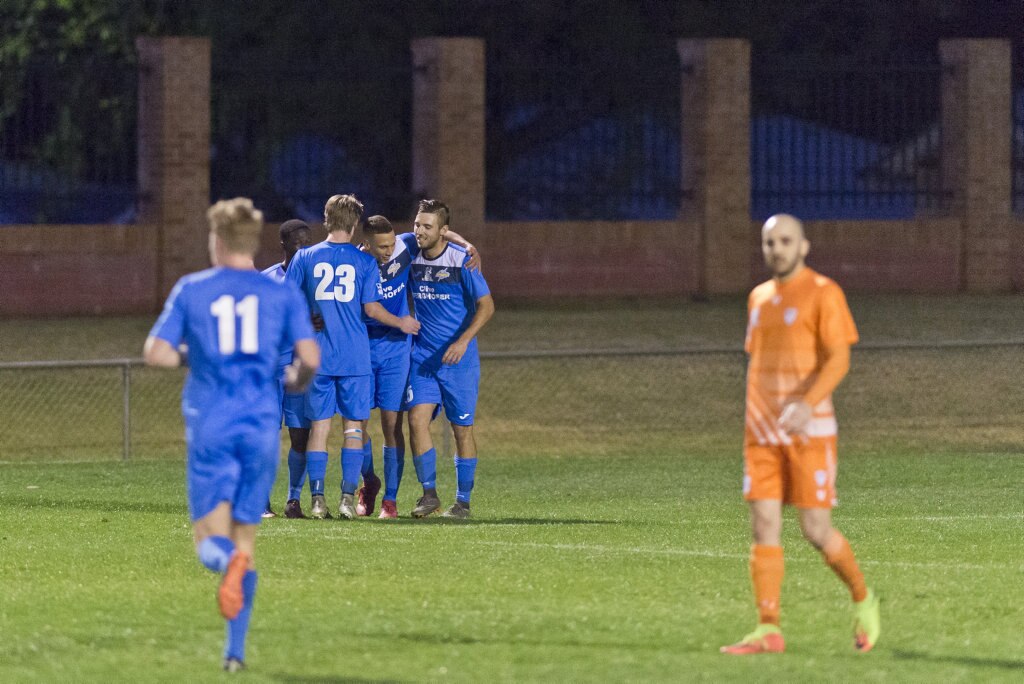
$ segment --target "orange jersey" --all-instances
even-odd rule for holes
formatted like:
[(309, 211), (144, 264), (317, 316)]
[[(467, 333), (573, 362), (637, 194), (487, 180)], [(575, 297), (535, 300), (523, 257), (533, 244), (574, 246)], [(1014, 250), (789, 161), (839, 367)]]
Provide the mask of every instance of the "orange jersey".
[[(748, 322), (745, 349), (749, 356), (745, 424), (745, 442), (752, 445), (792, 445), (792, 438), (776, 426), (784, 404), (802, 398), (817, 379), (826, 349), (858, 342), (858, 334), (842, 290), (834, 281), (806, 267), (786, 284), (771, 280), (756, 287), (748, 297)], [(827, 396), (813, 407), (813, 415), (804, 431), (809, 438), (833, 437), (838, 433), (831, 397)]]

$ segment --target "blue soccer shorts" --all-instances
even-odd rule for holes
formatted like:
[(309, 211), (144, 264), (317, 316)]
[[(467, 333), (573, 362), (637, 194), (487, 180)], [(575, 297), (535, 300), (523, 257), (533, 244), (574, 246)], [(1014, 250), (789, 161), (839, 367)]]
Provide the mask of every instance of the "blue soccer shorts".
[(372, 379), (373, 383), (373, 408), (397, 412), (403, 410), (403, 400), (408, 384), (411, 359), (406, 349), (405, 353), (396, 354), (381, 360), (374, 359)]
[(473, 425), (479, 390), (480, 365), (442, 365), (438, 368), (412, 360), (406, 399), (406, 405), (410, 407), (422, 404), (437, 404), (442, 406), (449, 421), (454, 425), (467, 426)]
[(295, 394), (286, 392), (284, 386), (284, 381), (279, 379), (278, 386), (278, 396), (281, 404), (283, 421), (286, 428), (302, 428), (309, 429), (311, 425), (311, 421), (305, 416), (305, 393)]
[(350, 420), (367, 420), (370, 416), (373, 391), (372, 384), (372, 375), (344, 376), (316, 375), (305, 395), (305, 417), (313, 421), (328, 419), (338, 414)]
[(214, 415), (197, 416), (187, 424), (187, 487), (190, 516), (193, 522), (206, 516), (220, 503), (226, 501), (231, 504), (233, 519), (243, 524), (259, 524), (275, 480), (279, 461), (279, 428), (272, 414), (264, 417), (248, 416), (244, 422), (237, 421), (237, 416)]

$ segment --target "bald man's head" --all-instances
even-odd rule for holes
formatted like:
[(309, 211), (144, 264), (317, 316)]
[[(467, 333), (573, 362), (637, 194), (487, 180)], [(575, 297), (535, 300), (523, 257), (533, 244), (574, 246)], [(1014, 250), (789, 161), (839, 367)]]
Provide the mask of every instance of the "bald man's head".
[(805, 236), (802, 222), (794, 216), (786, 214), (777, 214), (769, 218), (762, 227), (762, 249), (765, 261), (773, 276), (783, 281), (787, 280), (804, 268), (804, 261), (809, 251), (809, 243)]

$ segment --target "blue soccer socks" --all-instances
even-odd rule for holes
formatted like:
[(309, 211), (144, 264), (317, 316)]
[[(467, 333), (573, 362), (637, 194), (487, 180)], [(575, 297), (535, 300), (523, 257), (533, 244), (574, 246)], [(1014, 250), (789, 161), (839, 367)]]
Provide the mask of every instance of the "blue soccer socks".
[(396, 447), (383, 446), (383, 453), (384, 472), (385, 492), (382, 500), (396, 501), (402, 475), (404, 463), (404, 449), (400, 450)]
[(359, 482), (364, 455), (362, 448), (343, 448), (340, 457), (342, 473), (342, 480), (341, 489), (343, 494), (354, 494)]
[(433, 448), (418, 456), (414, 456), (413, 462), (417, 475), (418, 480), (424, 489), (432, 489), (436, 488), (436, 452)]
[(288, 499), (300, 499), (301, 493), (306, 477), (306, 473), (307, 457), (305, 452), (298, 452), (291, 448), (288, 453), (289, 489)]
[(197, 554), (201, 563), (210, 570), (217, 573), (225, 572), (235, 547), (231, 539), (223, 536), (209, 536), (202, 540), (197, 547)]
[(373, 460), (373, 451), (372, 440), (368, 440), (363, 446), (363, 459), (361, 467), (361, 473), (364, 479), (369, 475), (375, 475)]
[(470, 503), (471, 492), (474, 485), (475, 473), (478, 460), (477, 457), (469, 458), (463, 458), (456, 455), (454, 461), (457, 477), (457, 489), (456, 500), (466, 504)]
[(324, 494), (324, 481), (326, 476), (326, 472), (328, 459), (328, 453), (324, 451), (307, 451), (306, 455), (307, 461), (306, 465), (310, 484), (311, 495), (315, 496)]
[(235, 658), (244, 661), (245, 643), (250, 621), (258, 580), (258, 576), (256, 570), (248, 570), (242, 579), (243, 607), (235, 618), (227, 621), (226, 640), (224, 658)]

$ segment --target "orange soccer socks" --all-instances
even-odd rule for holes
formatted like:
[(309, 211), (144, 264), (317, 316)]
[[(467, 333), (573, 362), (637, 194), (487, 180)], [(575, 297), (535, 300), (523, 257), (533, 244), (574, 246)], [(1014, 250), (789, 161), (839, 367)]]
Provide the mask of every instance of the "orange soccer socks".
[(867, 596), (867, 590), (863, 575), (858, 566), (853, 552), (846, 538), (837, 530), (833, 529), (831, 535), (822, 550), (824, 560), (849, 588), (854, 602), (863, 601)]
[(780, 619), (780, 609), (781, 589), (784, 572), (783, 550), (781, 546), (774, 546), (754, 544), (751, 549), (750, 570), (759, 616), (759, 623), (779, 625)]

